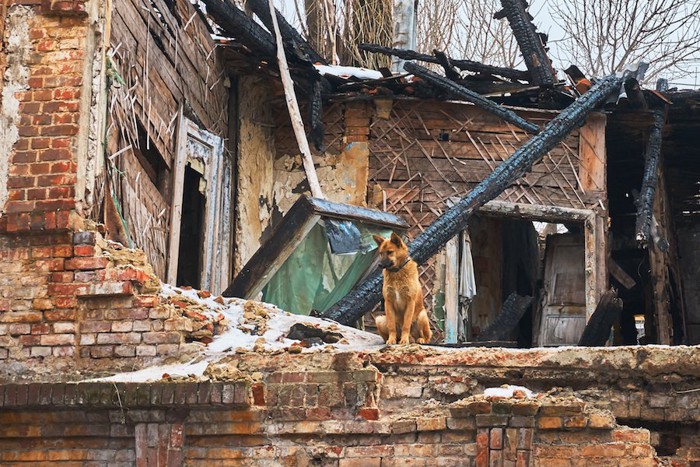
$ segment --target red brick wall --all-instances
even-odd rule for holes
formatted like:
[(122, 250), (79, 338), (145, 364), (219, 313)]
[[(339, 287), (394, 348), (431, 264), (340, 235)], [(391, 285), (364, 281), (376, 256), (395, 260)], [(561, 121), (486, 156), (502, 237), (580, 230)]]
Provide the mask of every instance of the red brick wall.
[[(18, 138), (9, 159), (8, 198), (5, 207), (1, 206), (0, 231), (13, 232), (65, 228), (68, 222), (68, 212), (75, 208), (75, 189), (77, 168), (75, 157), (79, 127), (80, 98), (83, 91), (83, 70), (85, 41), (88, 30), (83, 8), (84, 0), (66, 1), (46, 0), (43, 7), (35, 6), (29, 17), (29, 43), (24, 45), (32, 51), (26, 55), (19, 54), (11, 59), (28, 70), (27, 89), (14, 93), (19, 102)], [(9, 14), (20, 4), (35, 5), (40, 2), (10, 2)], [(6, 39), (16, 32), (9, 28), (4, 31)]]
[[(353, 401), (314, 400), (312, 404), (326, 411), (312, 418), (306, 412), (287, 412), (283, 418), (284, 404), (275, 407), (276, 399), (260, 400), (256, 384), (249, 381), (225, 382), (198, 382), (39, 384), (0, 386), (0, 464), (27, 462), (37, 465), (55, 465), (56, 461), (90, 462), (94, 465), (204, 465), (315, 465), (344, 467), (389, 466), (566, 466), (658, 466), (648, 430), (618, 426), (610, 412), (602, 412), (577, 399), (548, 396), (535, 399), (469, 397), (453, 404), (413, 406), (394, 414), (377, 410), (368, 420), (362, 413), (366, 407)], [(383, 380), (369, 369), (342, 371), (322, 371), (267, 373), (266, 395), (293, 393), (303, 385), (302, 400), (293, 403), (299, 408), (307, 405), (309, 385), (346, 385), (349, 380), (356, 389), (372, 393), (371, 386)], [(699, 449), (690, 445), (678, 451), (673, 466), (691, 466)]]

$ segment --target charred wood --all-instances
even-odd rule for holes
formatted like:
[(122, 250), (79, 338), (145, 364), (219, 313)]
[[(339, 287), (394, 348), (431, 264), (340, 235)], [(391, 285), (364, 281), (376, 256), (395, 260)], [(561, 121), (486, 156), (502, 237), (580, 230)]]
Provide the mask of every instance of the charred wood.
[(495, 17), (506, 17), (509, 23), (521, 51), (527, 67), (531, 74), (533, 83), (541, 86), (550, 87), (554, 85), (555, 81), (555, 76), (541, 36), (537, 32), (531, 17), (527, 11), (527, 3), (522, 0), (501, 0), (503, 10), (495, 15)]
[(460, 74), (456, 71), (449, 57), (443, 52), (436, 49), (432, 51), (434, 55), (438, 60), (440, 64), (443, 68), (445, 72), (445, 76), (449, 79), (455, 81), (461, 78)]
[[(478, 73), (483, 73), (492, 75), (496, 75), (513, 80), (526, 81), (530, 81), (531, 77), (530, 73), (526, 71), (488, 65), (473, 61), (451, 59), (451, 64), (463, 70)], [(359, 44), (358, 48), (369, 52), (395, 56), (405, 60), (416, 60), (431, 63), (441, 64), (439, 59), (432, 55), (419, 53), (412, 50), (401, 49), (385, 47), (373, 44)]]
[(659, 166), (661, 154), (662, 136), (662, 131), (665, 120), (665, 112), (661, 109), (655, 109), (653, 112), (653, 121), (645, 153), (645, 164), (641, 190), (637, 201), (638, 207), (636, 222), (636, 240), (641, 244), (647, 246), (651, 237), (651, 232), (653, 209), (653, 205), (655, 197)]
[(489, 341), (499, 341), (508, 340), (512, 330), (516, 327), (528, 308), (532, 304), (533, 298), (530, 296), (521, 296), (512, 292), (503, 304), (501, 311), (496, 317), (492, 323), (477, 336), (475, 340), (480, 342)]
[[(284, 17), (276, 8), (275, 10), (278, 24), (287, 49), (300, 59), (315, 63), (327, 64), (326, 60), (318, 54), (315, 50)], [(261, 20), (266, 27), (271, 31), (273, 30), (270, 12), (266, 0), (248, 0), (247, 3)]]
[(239, 9), (232, 0), (202, 0), (207, 7), (207, 12), (225, 32), (235, 38), (252, 51), (259, 53), (265, 56), (276, 57), (276, 46), (272, 35), (261, 26)]
[(587, 324), (578, 343), (578, 346), (604, 346), (609, 337), (612, 326), (619, 319), (623, 306), (622, 300), (617, 297), (617, 293), (613, 288), (603, 294), (595, 310)]
[[(511, 157), (498, 167), (466, 196), (444, 213), (409, 245), (410, 254), (415, 261), (422, 264), (437, 253), (455, 235), (466, 228), (470, 216), (483, 205), (496, 197), (529, 169), (573, 130), (585, 122), (586, 116), (619, 89), (623, 79), (610, 75), (598, 82), (591, 90), (581, 97), (546, 125), (542, 132), (534, 136), (516, 151)], [(351, 324), (368, 312), (381, 298), (382, 275), (376, 270), (372, 275), (352, 289), (345, 297), (324, 313), (324, 317), (332, 319), (344, 324)]]
[(510, 110), (505, 108), (486, 98), (460, 85), (421, 66), (411, 62), (407, 62), (404, 66), (405, 70), (425, 80), (438, 87), (449, 94), (472, 103), (478, 107), (487, 111), (520, 128), (529, 133), (536, 133), (540, 130), (538, 126), (524, 119)]
[(310, 115), (311, 129), (309, 137), (318, 151), (324, 151), (323, 143), (324, 129), (322, 118), (323, 107), (322, 106), (322, 95), (321, 91), (322, 87), (322, 83), (321, 79), (316, 79), (311, 81), (310, 86), (311, 89), (309, 107)]

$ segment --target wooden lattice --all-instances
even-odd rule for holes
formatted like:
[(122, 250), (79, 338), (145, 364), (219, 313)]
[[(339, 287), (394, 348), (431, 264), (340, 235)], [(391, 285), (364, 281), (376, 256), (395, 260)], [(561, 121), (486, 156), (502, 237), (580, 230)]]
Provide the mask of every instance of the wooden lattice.
[[(414, 238), (439, 216), (452, 200), (463, 197), (529, 138), (524, 132), (471, 106), (449, 103), (398, 101), (393, 106), (388, 119), (375, 118), (371, 125), (370, 140), (370, 166), (369, 179), (371, 202), (375, 207), (404, 216), (411, 226), (409, 237)], [(501, 200), (516, 203), (577, 208), (588, 208), (597, 202), (597, 198), (583, 189), (579, 175), (580, 167), (578, 146), (579, 136), (577, 130), (546, 155), (529, 173), (498, 196)], [(421, 279), (425, 292), (433, 292), (435, 270), (430, 262), (421, 267)], [(540, 124), (551, 116), (532, 112)]]

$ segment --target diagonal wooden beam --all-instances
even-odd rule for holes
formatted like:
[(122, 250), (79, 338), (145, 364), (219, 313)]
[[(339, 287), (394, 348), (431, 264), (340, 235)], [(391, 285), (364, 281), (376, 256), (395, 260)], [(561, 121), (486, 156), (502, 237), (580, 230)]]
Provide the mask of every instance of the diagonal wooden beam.
[[(477, 209), (496, 197), (524, 174), (549, 151), (561, 141), (574, 129), (583, 124), (588, 114), (595, 109), (620, 88), (623, 78), (612, 75), (599, 81), (593, 88), (578, 99), (547, 124), (541, 132), (530, 139), (514, 152), (512, 156), (501, 164), (466, 196), (432, 223), (409, 246), (410, 254), (415, 261), (422, 264), (443, 248), (450, 239), (466, 228), (468, 220)], [(382, 279), (381, 271), (376, 271), (364, 281), (351, 290), (345, 297), (324, 313), (324, 317), (346, 324), (354, 323), (373, 307), (380, 300)]]
[(540, 130), (538, 126), (526, 120), (510, 110), (440, 75), (412, 62), (406, 62), (404, 66), (405, 70), (427, 81), (453, 96), (472, 103), (478, 107), (495, 115), (523, 130), (529, 133), (536, 133)]

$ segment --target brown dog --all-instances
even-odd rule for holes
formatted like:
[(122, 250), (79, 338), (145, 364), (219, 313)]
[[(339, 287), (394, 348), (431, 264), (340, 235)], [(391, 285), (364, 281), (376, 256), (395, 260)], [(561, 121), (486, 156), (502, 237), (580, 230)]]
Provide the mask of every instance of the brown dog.
[(388, 345), (397, 344), (397, 331), (401, 332), (399, 344), (409, 344), (411, 336), (418, 344), (424, 344), (430, 341), (432, 334), (427, 313), (424, 308), (423, 297), (419, 276), (417, 264), (409, 257), (408, 248), (398, 235), (393, 232), (388, 240), (380, 236), (372, 235), (379, 248), (379, 264), (383, 269), (383, 294), (385, 305), (385, 316), (381, 316), (376, 319), (377, 329)]

